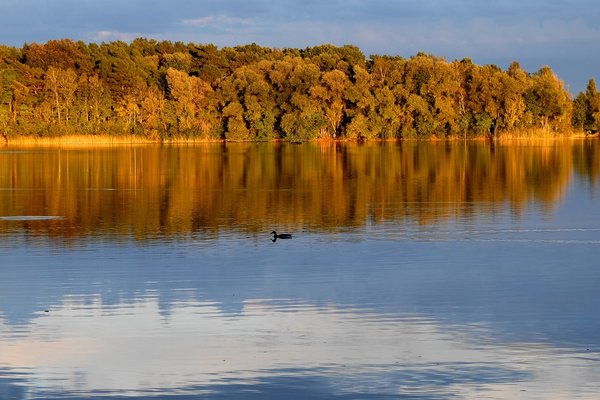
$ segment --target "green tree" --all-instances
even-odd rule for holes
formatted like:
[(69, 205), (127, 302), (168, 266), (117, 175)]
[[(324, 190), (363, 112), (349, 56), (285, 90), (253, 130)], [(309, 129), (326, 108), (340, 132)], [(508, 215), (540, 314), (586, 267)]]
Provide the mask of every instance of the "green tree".
[[(241, 128), (236, 126), (243, 122), (248, 130), (243, 133), (248, 135), (250, 139), (257, 139), (261, 140), (275, 137), (275, 125), (278, 114), (274, 90), (267, 77), (274, 63), (265, 60), (253, 65), (239, 68), (229, 77), (223, 80), (219, 87), (221, 93), (223, 106), (229, 110), (225, 120), (225, 124), (235, 126), (238, 133)], [(227, 128), (226, 136), (232, 134)], [(240, 120), (239, 111), (243, 119)], [(229, 119), (234, 119), (230, 124)]]
[(474, 69), (468, 91), (469, 107), (473, 115), (473, 125), (479, 134), (496, 134), (501, 124), (500, 118), (502, 110), (502, 79), (503, 73), (496, 65), (487, 65), (483, 67)]
[(275, 80), (274, 86), (280, 89), (279, 103), (282, 109), (282, 114), (280, 122), (280, 128), (286, 138), (293, 139), (313, 139), (325, 134), (328, 122), (319, 99), (311, 94), (311, 90), (319, 86), (321, 73), (317, 65), (299, 58), (288, 58), (283, 61), (284, 65), (276, 65), (274, 72), (269, 76)]
[(592, 77), (588, 83), (585, 94), (585, 122), (584, 127), (586, 130), (595, 131), (593, 132), (600, 130), (600, 94), (597, 90), (595, 81)]
[(175, 52), (177, 53), (165, 54), (162, 55), (160, 61), (160, 66), (166, 69), (172, 68), (181, 71), (188, 73), (190, 72), (192, 65), (192, 57), (189, 53), (179, 52)]
[(580, 92), (573, 102), (573, 107), (572, 124), (576, 129), (583, 130), (585, 129), (587, 117), (587, 99), (584, 93)]
[(549, 67), (544, 67), (534, 74), (531, 86), (525, 93), (525, 99), (527, 111), (531, 113), (534, 119), (534, 123), (538, 123), (543, 129), (555, 129), (565, 128), (571, 122), (572, 106), (568, 93), (564, 89), (564, 84), (556, 76)]

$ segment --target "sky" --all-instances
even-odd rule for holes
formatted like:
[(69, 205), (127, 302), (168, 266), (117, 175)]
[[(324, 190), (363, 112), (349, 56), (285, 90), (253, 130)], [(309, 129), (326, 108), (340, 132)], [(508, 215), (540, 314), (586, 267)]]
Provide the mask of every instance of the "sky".
[(519, 61), (527, 71), (534, 72), (544, 65), (550, 66), (574, 95), (584, 89), (590, 77), (600, 78), (600, 1), (594, 0), (217, 0), (0, 0), (0, 43), (20, 47), (25, 43), (42, 43), (52, 39), (69, 38), (86, 42), (129, 41), (137, 37), (200, 43), (212, 43), (220, 47), (256, 43), (263, 46), (303, 48), (326, 43), (337, 45), (353, 44), (359, 47), (366, 55), (383, 54), (409, 57), (421, 51), (452, 60), (468, 57), (478, 64), (495, 64), (504, 69), (513, 61)]

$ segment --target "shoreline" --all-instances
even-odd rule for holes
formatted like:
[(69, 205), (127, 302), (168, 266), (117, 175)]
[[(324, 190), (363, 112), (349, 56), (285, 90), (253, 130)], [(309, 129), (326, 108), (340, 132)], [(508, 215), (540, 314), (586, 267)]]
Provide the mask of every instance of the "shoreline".
[(393, 142), (456, 142), (460, 141), (477, 142), (505, 142), (531, 140), (564, 140), (587, 139), (598, 139), (598, 135), (591, 135), (584, 132), (574, 132), (558, 134), (547, 133), (543, 134), (518, 132), (512, 133), (501, 133), (496, 138), (488, 137), (450, 137), (410, 138), (376, 139), (347, 139), (321, 138), (305, 140), (296, 140), (276, 139), (261, 141), (237, 141), (222, 139), (180, 138), (165, 140), (157, 140), (134, 135), (120, 136), (104, 134), (93, 135), (87, 134), (54, 136), (50, 137), (41, 137), (22, 135), (10, 137), (3, 136), (0, 140), (0, 147), (17, 147), (21, 146), (34, 147), (79, 147), (100, 146), (104, 147), (134, 145), (190, 145), (216, 143), (346, 143), (358, 142), (362, 143)]

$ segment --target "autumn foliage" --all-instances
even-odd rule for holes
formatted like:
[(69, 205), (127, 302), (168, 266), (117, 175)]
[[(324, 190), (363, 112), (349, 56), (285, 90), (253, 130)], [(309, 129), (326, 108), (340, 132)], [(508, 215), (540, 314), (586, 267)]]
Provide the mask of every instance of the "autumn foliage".
[(179, 138), (245, 140), (337, 138), (410, 138), (490, 136), (519, 131), (567, 132), (576, 129), (596, 130), (600, 123), (600, 98), (592, 80), (587, 91), (572, 101), (562, 81), (547, 66), (533, 73), (526, 72), (515, 62), (505, 71), (493, 65), (478, 66), (468, 59), (451, 61), (421, 53), (409, 58), (373, 55), (367, 58), (354, 46), (337, 47), (326, 45), (302, 49), (271, 49), (254, 44), (220, 49), (212, 45), (137, 39), (129, 44), (122, 42), (90, 44), (63, 39), (40, 44), (26, 44), (20, 49), (0, 45), (0, 131), (6, 138), (16, 135), (53, 136), (67, 134), (85, 134), (136, 135), (154, 140)]

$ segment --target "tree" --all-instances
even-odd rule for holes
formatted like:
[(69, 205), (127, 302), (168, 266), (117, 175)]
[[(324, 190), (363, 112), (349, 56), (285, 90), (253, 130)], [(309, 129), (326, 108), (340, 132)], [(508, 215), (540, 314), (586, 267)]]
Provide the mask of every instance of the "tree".
[(501, 123), (500, 118), (502, 110), (502, 79), (503, 73), (499, 68), (493, 65), (487, 65), (483, 67), (474, 69), (469, 87), (468, 95), (470, 102), (469, 107), (473, 113), (474, 121), (474, 128), (481, 133), (488, 134), (496, 134)]
[(169, 68), (166, 73), (166, 79), (170, 96), (174, 102), (175, 112), (177, 120), (177, 132), (186, 136), (195, 135), (200, 131), (207, 136), (212, 130), (213, 126), (210, 115), (215, 105), (206, 101), (208, 97), (212, 92), (212, 88), (207, 83), (196, 77), (190, 76), (186, 73), (173, 68)]
[[(256, 64), (239, 68), (229, 77), (223, 80), (219, 87), (221, 94), (223, 107), (227, 108), (226, 125), (236, 125), (244, 123), (248, 131), (244, 133), (250, 138), (263, 140), (276, 137), (275, 124), (279, 114), (277, 109), (274, 90), (267, 77), (273, 66), (273, 62), (264, 60)], [(228, 122), (232, 117), (236, 122)], [(242, 119), (238, 119), (240, 111)], [(233, 134), (229, 132), (225, 136)], [(237, 131), (241, 130), (238, 126)]]
[(46, 72), (45, 85), (52, 99), (54, 113), (56, 116), (56, 122), (60, 124), (64, 121), (68, 124), (70, 117), (69, 112), (78, 83), (77, 74), (71, 69), (64, 70), (50, 66)]
[(600, 93), (597, 92), (595, 80), (592, 78), (588, 83), (586, 90), (585, 97), (586, 100), (585, 125), (586, 130), (596, 131), (600, 130)]
[(318, 100), (322, 107), (323, 113), (328, 123), (327, 131), (329, 136), (334, 138), (340, 134), (340, 130), (345, 108), (345, 102), (344, 97), (349, 85), (348, 77), (340, 70), (335, 69), (326, 72), (321, 75), (319, 84), (312, 87), (309, 90), (310, 95)]
[(526, 109), (526, 105), (523, 96), (523, 94), (527, 88), (527, 83), (523, 73), (518, 70), (518, 66), (513, 63), (509, 69), (509, 73), (502, 76), (501, 110), (502, 125), (505, 129), (510, 130), (514, 129), (523, 117)]
[(238, 101), (233, 101), (226, 106), (223, 110), (223, 115), (225, 119), (226, 128), (225, 133), (227, 139), (234, 140), (250, 140), (250, 132), (244, 120), (244, 110), (242, 105)]
[(190, 72), (192, 64), (192, 57), (189, 53), (178, 52), (170, 54), (163, 54), (160, 61), (160, 67), (167, 69), (171, 68), (188, 73)]
[(531, 86), (525, 93), (525, 99), (527, 110), (533, 115), (534, 119), (543, 129), (552, 129), (565, 128), (567, 124), (571, 122), (572, 104), (562, 82), (556, 76), (549, 67), (542, 67), (538, 72), (533, 75), (533, 80)]
[(163, 137), (168, 131), (166, 113), (166, 100), (163, 92), (154, 88), (149, 88), (147, 91), (141, 104), (141, 124), (146, 136), (151, 139), (157, 139)]
[(274, 86), (279, 89), (278, 103), (281, 107), (281, 118), (279, 126), (285, 137), (291, 139), (312, 139), (324, 134), (327, 127), (327, 119), (323, 112), (322, 106), (318, 98), (311, 94), (311, 89), (314, 94), (314, 88), (320, 85), (321, 72), (315, 64), (296, 57), (284, 59), (282, 65), (276, 65), (274, 73), (270, 75), (271, 79), (275, 79)]
[(101, 104), (103, 99), (106, 95), (104, 87), (104, 84), (98, 76), (99, 75), (94, 75), (87, 78), (86, 87), (88, 88), (88, 92), (87, 92), (90, 111), (90, 119), (97, 128), (101, 120)]
[(22, 50), (22, 56), (26, 64), (31, 67), (46, 70), (50, 67), (52, 67), (64, 70), (86, 67), (85, 70), (92, 67), (86, 56), (86, 47), (82, 42), (76, 43), (69, 39), (62, 39), (60, 40), (51, 40), (44, 44), (25, 44)]
[(367, 70), (359, 66), (354, 66), (353, 71), (352, 81), (345, 90), (345, 100), (347, 104), (345, 112), (348, 120), (345, 131), (346, 137), (353, 138), (373, 138), (380, 134), (380, 126), (375, 122), (379, 119), (376, 113), (376, 100), (372, 92), (372, 77)]
[(434, 117), (427, 101), (422, 97), (416, 94), (411, 93), (408, 97), (407, 102), (408, 109), (412, 117), (413, 124), (409, 127), (407, 127), (406, 132), (408, 136), (414, 136), (424, 138), (428, 137), (434, 133), (435, 125)]
[(434, 132), (445, 136), (449, 136), (453, 133), (458, 132), (459, 101), (461, 94), (460, 76), (459, 72), (444, 60), (435, 60), (433, 66), (428, 82), (423, 85), (421, 90), (422, 96), (429, 101), (429, 105), (434, 117)]

